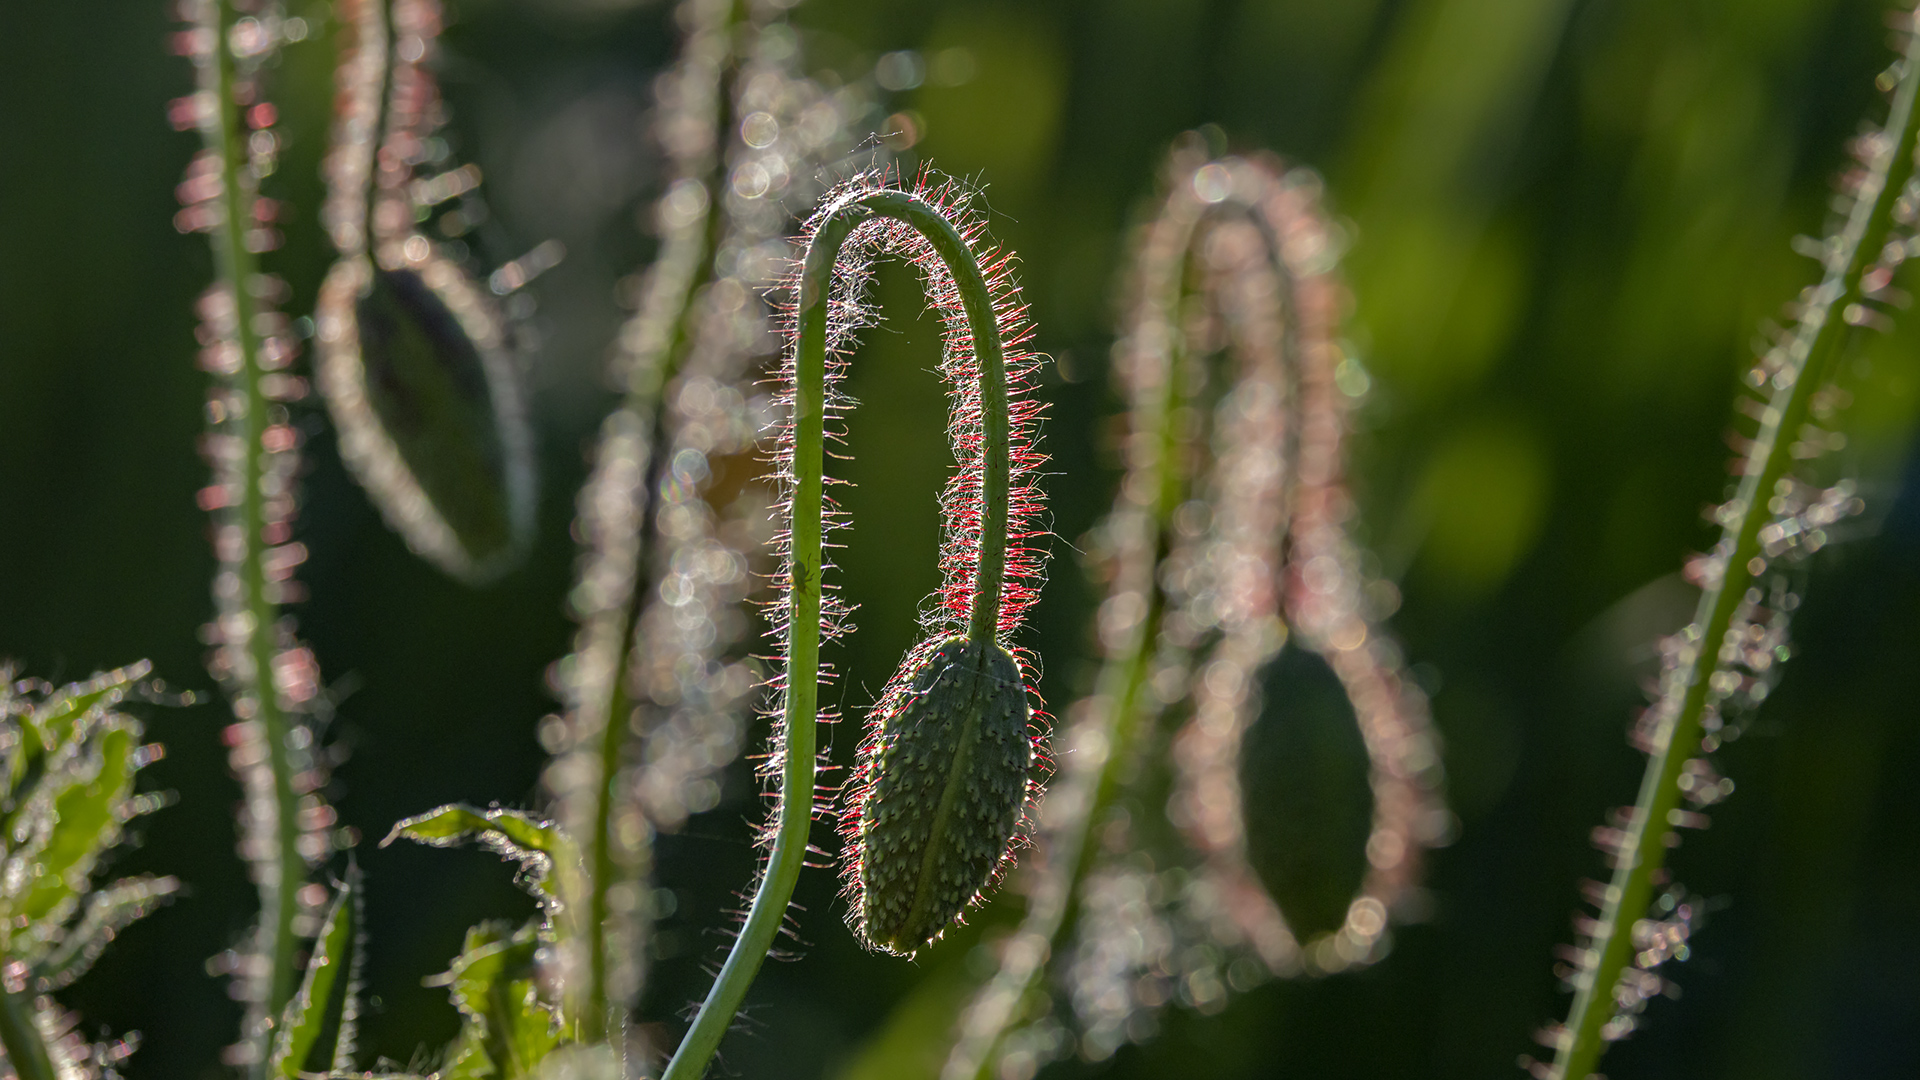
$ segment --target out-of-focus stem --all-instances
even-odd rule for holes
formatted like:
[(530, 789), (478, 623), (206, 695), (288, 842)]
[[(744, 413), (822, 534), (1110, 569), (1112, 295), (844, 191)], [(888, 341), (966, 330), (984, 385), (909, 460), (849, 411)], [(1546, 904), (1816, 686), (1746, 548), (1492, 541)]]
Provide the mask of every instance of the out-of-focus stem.
[[(1048, 832), (1054, 839), (1022, 924), (1007, 948), (1007, 957), (965, 1021), (942, 1073), (943, 1080), (967, 1080), (986, 1075), (1020, 1006), (1047, 963), (1092, 856), (1087, 844), (1087, 830), (1098, 808), (1111, 801), (1140, 726), (1140, 696), (1147, 679), (1164, 610), (1164, 599), (1154, 580), (1166, 524), (1186, 495), (1186, 486), (1172, 463), (1179, 449), (1174, 419), (1182, 403), (1177, 372), (1182, 341), (1175, 335), (1148, 400), (1135, 418), (1148, 438), (1135, 452), (1148, 455), (1145, 461), (1136, 460), (1150, 504), (1135, 507), (1126, 520), (1135, 535), (1115, 539), (1121, 554), (1117, 590), (1138, 592), (1146, 608), (1128, 632), (1120, 649), (1101, 667), (1094, 697), (1106, 714), (1096, 722), (1104, 737), (1097, 747), (1074, 747), (1068, 770), (1050, 792), (1047, 813), (1061, 815), (1061, 826)], [(1171, 279), (1150, 290), (1148, 301), (1177, 305), (1180, 280), (1177, 267)]]
[[(635, 642), (634, 603), (658, 439), (654, 424), (661, 394), (679, 360), (693, 291), (711, 271), (713, 193), (710, 182), (718, 148), (706, 144), (682, 155), (675, 193), (685, 202), (698, 187), (697, 210), (667, 229), (638, 311), (623, 333), (624, 393), (620, 407), (607, 423), (589, 492), (607, 484), (600, 470), (623, 468), (621, 443), (629, 438), (639, 459), (631, 488), (614, 496), (630, 503), (596, 542), (595, 557), (620, 563), (610, 577), (625, 584), (583, 615), (578, 696), (572, 703), (576, 734), (592, 764), (569, 775), (569, 783), (583, 788), (566, 794), (568, 803), (584, 798), (589, 805), (567, 815), (569, 825), (581, 831), (586, 863), (585, 898), (576, 925), (583, 953), (585, 982), (571, 994), (583, 1037), (590, 1042), (606, 1038), (615, 1012), (609, 985), (608, 922), (613, 917), (608, 894), (624, 875), (614, 848), (618, 777), (627, 736), (629, 658)], [(725, 130), (718, 120), (724, 111), (722, 84), (730, 43), (726, 32), (734, 13), (734, 0), (700, 0), (689, 8), (696, 20), (689, 31), (679, 93), (683, 96), (681, 121), (702, 131)]]
[[(259, 723), (272, 777), (272, 806), (252, 809), (272, 811), (271, 846), (262, 856), (259, 879), (262, 909), (258, 948), (267, 962), (262, 1005), (268, 1018), (277, 1014), (291, 997), (296, 981), (293, 929), (297, 910), (294, 878), (303, 862), (298, 850), (297, 802), (287, 741), (291, 721), (278, 700), (272, 676), (279, 607), (269, 596), (262, 532), (266, 522), (262, 484), (266, 452), (261, 442), (273, 404), (263, 390), (259, 362), (261, 339), (254, 318), (259, 309), (247, 286), (258, 273), (257, 261), (245, 242), (256, 196), (235, 96), (235, 59), (227, 41), (236, 16), (230, 0), (204, 0), (204, 27), (214, 35), (211, 60), (200, 75), (216, 106), (213, 122), (202, 126), (206, 146), (218, 157), (222, 184), (221, 219), (210, 235), (219, 281), (233, 303), (233, 335), (238, 354), (236, 429), (238, 484), (233, 487), (234, 517), (243, 551), (234, 567), (241, 594), (237, 607), (246, 616), (244, 661), (234, 666), (239, 688), (233, 705), (238, 719)], [(263, 1044), (257, 1061), (267, 1060)], [(265, 1039), (265, 1029), (250, 1036)]]
[(1614, 988), (1633, 954), (1633, 925), (1646, 914), (1681, 795), (1678, 782), (1685, 764), (1700, 752), (1704, 719), (1722, 646), (1756, 575), (1765, 570), (1758, 533), (1772, 516), (1767, 504), (1793, 461), (1791, 448), (1806, 421), (1814, 395), (1828, 381), (1849, 326), (1840, 315), (1860, 299), (1862, 270), (1872, 265), (1892, 224), (1892, 210), (1914, 172), (1918, 110), (1913, 106), (1920, 79), (1920, 33), (1910, 42), (1884, 134), (1890, 137), (1864, 178), (1826, 274), (1787, 348), (1787, 362), (1773, 380), (1774, 389), (1748, 456), (1716, 556), (1724, 569), (1702, 594), (1691, 629), (1699, 631), (1663, 693), (1680, 701), (1655, 734), (1652, 751), (1590, 948), (1591, 962), (1580, 975), (1576, 995), (1560, 1039), (1552, 1076), (1586, 1080), (1604, 1052), (1603, 1028), (1614, 1013)]
[[(34, 1017), (34, 993), (30, 985), (18, 993), (0, 987), (0, 1047), (4, 1047), (8, 1064), (20, 1080), (58, 1080), (51, 1058)], [(10, 963), (0, 956), (0, 964)]]

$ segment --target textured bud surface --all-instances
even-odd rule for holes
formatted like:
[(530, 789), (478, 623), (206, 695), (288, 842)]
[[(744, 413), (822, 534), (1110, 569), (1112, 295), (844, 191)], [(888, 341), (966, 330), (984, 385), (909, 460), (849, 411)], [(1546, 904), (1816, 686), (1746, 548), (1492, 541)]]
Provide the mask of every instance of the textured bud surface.
[(894, 953), (910, 953), (932, 943), (988, 883), (1014, 837), (1024, 801), (1032, 753), (1028, 733), (1029, 706), (1017, 663), (996, 643), (952, 636), (907, 675), (909, 689), (900, 706), (884, 718), (868, 796), (859, 823), (859, 920), (870, 943)]

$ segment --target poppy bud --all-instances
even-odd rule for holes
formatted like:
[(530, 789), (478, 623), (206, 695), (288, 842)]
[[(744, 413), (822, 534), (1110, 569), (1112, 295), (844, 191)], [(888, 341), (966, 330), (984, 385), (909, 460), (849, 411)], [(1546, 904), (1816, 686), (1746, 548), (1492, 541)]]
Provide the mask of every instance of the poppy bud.
[(1029, 707), (1019, 668), (1012, 656), (995, 642), (951, 636), (900, 676), (906, 686), (890, 711), (879, 719), (880, 732), (856, 833), (859, 858), (856, 920), (863, 935), (876, 948), (907, 955), (935, 941), (989, 882), (1010, 848), (1024, 804), (1032, 753), (1028, 731)]
[(1260, 823), (1246, 830), (1247, 860), (1301, 942), (1341, 929), (1353, 899), (1362, 892), (1368, 867), (1366, 851), (1373, 826), (1374, 806), (1368, 751), (1359, 728), (1356, 710), (1337, 674), (1319, 653), (1290, 644), (1255, 675), (1260, 691), (1259, 711), (1243, 738), (1239, 771), (1243, 821)]
[(318, 382), (341, 433), (342, 457), (388, 519), (415, 550), (453, 576), (472, 583), (488, 580), (517, 564), (531, 542), (535, 495), (531, 443), (519, 378), (505, 344), (505, 326), (461, 267), (435, 254), (418, 267), (387, 270), (362, 257), (341, 258), (323, 286), (318, 311)]

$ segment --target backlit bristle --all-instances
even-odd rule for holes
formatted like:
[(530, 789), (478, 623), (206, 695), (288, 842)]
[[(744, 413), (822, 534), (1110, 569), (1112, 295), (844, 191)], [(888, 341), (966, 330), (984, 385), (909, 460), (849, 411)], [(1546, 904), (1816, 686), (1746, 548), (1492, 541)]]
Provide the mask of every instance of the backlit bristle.
[(279, 248), (283, 207), (260, 194), (260, 183), (274, 173), (279, 145), (276, 111), (260, 81), (293, 25), (276, 3), (234, 3), (238, 17), (224, 25), (221, 4), (197, 0), (181, 7), (194, 25), (179, 38), (199, 73), (199, 90), (169, 110), (176, 127), (198, 127), (206, 144), (177, 191), (183, 205), (176, 227), (211, 234), (222, 276), (196, 302), (198, 366), (212, 376), (202, 449), (213, 471), (212, 483), (198, 491), (197, 503), (213, 517), (215, 619), (201, 633), (211, 652), (207, 666), (228, 692), (235, 720), (223, 733), (232, 767), (242, 784), (240, 851), (265, 902), (261, 925), (244, 958), (232, 965), (235, 996), (249, 1003), (248, 1038), (229, 1052), (235, 1060), (257, 1060), (267, 1016), (291, 990), (293, 937), (312, 934), (327, 898), (326, 889), (306, 884), (306, 874), (344, 840), (323, 794), (330, 767), (311, 716), (327, 707), (317, 662), (282, 609), (306, 595), (295, 574), (308, 553), (294, 535), (301, 433), (288, 406), (306, 397), (309, 384), (292, 369), (300, 347), (289, 320), (278, 309), (291, 292), (279, 277), (259, 271), (257, 256)]
[[(970, 1079), (994, 1061), (1041, 1060), (1075, 1051), (1096, 1061), (1153, 1032), (1157, 1010), (1172, 1001), (1206, 1012), (1272, 975), (1341, 970), (1382, 956), (1390, 916), (1417, 880), (1420, 849), (1443, 839), (1449, 820), (1438, 796), (1442, 778), (1424, 696), (1403, 673), (1399, 651), (1377, 625), (1388, 590), (1367, 580), (1345, 526), (1354, 509), (1342, 481), (1348, 399), (1364, 391), (1364, 375), (1337, 343), (1342, 287), (1333, 273), (1343, 241), (1319, 209), (1319, 181), (1308, 172), (1237, 158), (1209, 161), (1193, 142), (1177, 150), (1161, 214), (1141, 232), (1115, 369), (1132, 400), (1121, 497), (1093, 539), (1111, 584), (1095, 627), (1106, 659), (1093, 696), (1074, 705), (1062, 740), (1068, 764), (1041, 809), (1038, 841), (1044, 857), (1024, 924), (1005, 949), (1000, 971), (969, 1007), (943, 1076)], [(1348, 856), (1362, 870), (1331, 931), (1303, 945), (1249, 861), (1240, 774), (1243, 741), (1261, 706), (1260, 681), (1283, 647), (1313, 653), (1349, 707), (1364, 754), (1373, 823)], [(1018, 1015), (1052, 956), (1076, 1038), (1056, 1038), (1057, 1012), (1016, 1030)], [(1167, 815), (1192, 848), (1166, 850), (1164, 826), (1109, 809), (1123, 789), (1150, 800), (1172, 783)], [(1143, 753), (1160, 742), (1163, 716), (1191, 715), (1172, 743), (1173, 775)], [(1072, 941), (1054, 941), (1070, 918), (1078, 928)], [(1193, 281), (1204, 306), (1183, 292)]]
[(1810, 464), (1846, 443), (1830, 426), (1849, 395), (1831, 384), (1845, 341), (1861, 329), (1885, 331), (1908, 298), (1892, 284), (1911, 248), (1920, 188), (1914, 161), (1920, 128), (1915, 67), (1920, 61), (1915, 11), (1904, 10), (1893, 19), (1907, 53), (1881, 80), (1881, 89), (1897, 89), (1887, 123), (1848, 146), (1859, 163), (1837, 179), (1836, 225), (1823, 240), (1797, 239), (1795, 249), (1818, 258), (1824, 277), (1785, 309), (1790, 330), (1763, 329), (1756, 362), (1742, 379), (1735, 410), (1752, 423), (1738, 422), (1726, 439), (1734, 452), (1729, 497), (1706, 515), (1722, 532), (1711, 551), (1689, 559), (1682, 573), (1703, 592), (1692, 623), (1658, 643), (1662, 664), (1653, 700), (1630, 729), (1630, 744), (1650, 756), (1639, 802), (1592, 831), (1592, 839), (1615, 874), (1600, 891), (1599, 917), (1576, 919), (1576, 942), (1555, 971), (1576, 995), (1547, 1075), (1562, 1079), (1588, 1076), (1609, 1044), (1640, 1026), (1648, 1000), (1673, 988), (1657, 971), (1670, 960), (1685, 960), (1702, 910), (1663, 866), (1667, 851), (1681, 844), (1681, 830), (1707, 827), (1707, 809), (1733, 792), (1733, 781), (1721, 777), (1710, 755), (1742, 734), (1745, 718), (1767, 698), (1793, 648), (1788, 629), (1798, 602), (1797, 568), (1836, 538), (1836, 526), (1865, 508), (1851, 481), (1816, 481)]
[[(881, 693), (871, 713), (854, 769), (843, 788), (843, 891), (854, 901), (848, 918), (861, 939), (909, 953), (920, 944), (876, 939), (868, 931), (863, 852), (873, 825), (869, 812), (891, 725), (915, 704), (914, 682), (948, 640), (965, 638), (981, 587), (996, 589), (999, 601), (991, 645), (1009, 642), (1035, 598), (1046, 552), (1037, 544), (1040, 537), (1037, 431), (1041, 405), (1030, 393), (1039, 359), (1027, 349), (1031, 332), (1008, 253), (986, 246), (984, 224), (971, 210), (972, 193), (956, 182), (924, 173), (911, 185), (902, 185), (883, 171), (858, 175), (827, 193), (802, 235), (803, 246), (829, 216), (858, 198), (879, 190), (901, 190), (931, 205), (952, 224), (982, 272), (1004, 352), (1008, 397), (1008, 504), (1005, 510), (1003, 578), (985, 585), (979, 580), (983, 540), (985, 441), (979, 366), (958, 285), (930, 241), (906, 223), (877, 214), (854, 225), (835, 264), (829, 295), (826, 412), (829, 435), (839, 434), (839, 419), (852, 404), (838, 389), (856, 331), (879, 318), (866, 296), (874, 261), (896, 255), (920, 270), (929, 307), (940, 314), (944, 325), (943, 376), (950, 400), (947, 432), (957, 464), (941, 495), (943, 531), (939, 601), (922, 616), (925, 639), (909, 653)], [(1012, 831), (998, 841), (1000, 849), (984, 879), (967, 886), (974, 903), (1003, 875), (1024, 836), (1029, 807), (1043, 784), (1038, 770), (1029, 773), (1023, 761), (1024, 791)], [(827, 583), (821, 588), (822, 637), (830, 639), (844, 632), (847, 610)], [(790, 492), (794, 467), (792, 439), (784, 434), (775, 463)], [(781, 405), (792, 409), (795, 353), (790, 344), (783, 370)], [(1023, 692), (1030, 695), (1035, 681), (1031, 658), (1013, 651)], [(1036, 754), (1044, 739), (1043, 717), (1035, 710), (1027, 739)], [(846, 523), (830, 496), (823, 515), (828, 532)], [(799, 269), (788, 293), (797, 300)]]

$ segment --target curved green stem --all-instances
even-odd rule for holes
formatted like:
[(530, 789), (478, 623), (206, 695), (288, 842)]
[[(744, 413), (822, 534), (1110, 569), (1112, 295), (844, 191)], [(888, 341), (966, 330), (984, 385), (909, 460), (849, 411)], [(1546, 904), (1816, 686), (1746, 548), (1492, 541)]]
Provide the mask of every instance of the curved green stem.
[[(218, 103), (214, 123), (203, 128), (207, 148), (219, 157), (222, 185), (222, 217), (211, 238), (218, 276), (232, 299), (235, 341), (239, 355), (238, 390), (244, 405), (233, 421), (240, 448), (235, 517), (245, 547), (235, 570), (242, 592), (237, 604), (249, 618), (245, 663), (235, 672), (242, 685), (236, 713), (261, 725), (273, 787), (272, 845), (260, 881), (262, 908), (259, 948), (267, 960), (265, 1016), (276, 1016), (292, 996), (296, 980), (294, 923), (297, 911), (295, 878), (304, 862), (298, 851), (297, 803), (287, 742), (291, 720), (280, 706), (272, 680), (278, 605), (269, 598), (262, 535), (266, 520), (261, 488), (266, 456), (261, 442), (273, 404), (263, 389), (259, 362), (261, 339), (254, 322), (259, 307), (246, 286), (258, 273), (257, 257), (246, 247), (245, 234), (256, 197), (234, 94), (235, 60), (226, 42), (235, 15), (230, 0), (210, 4), (210, 28), (216, 33), (211, 61), (201, 78)], [(245, 715), (247, 698), (252, 698), (252, 716)]]
[(1606, 1048), (1602, 1029), (1615, 1012), (1614, 991), (1633, 953), (1632, 928), (1647, 910), (1681, 796), (1678, 780), (1687, 761), (1700, 753), (1703, 717), (1711, 701), (1710, 679), (1720, 664), (1720, 649), (1757, 573), (1765, 570), (1758, 533), (1772, 517), (1767, 504), (1792, 462), (1791, 448), (1807, 418), (1813, 395), (1829, 380), (1848, 328), (1842, 314), (1861, 299), (1861, 273), (1875, 261), (1892, 226), (1892, 208), (1913, 175), (1920, 110), (1915, 109), (1916, 84), (1920, 79), (1920, 35), (1915, 36), (1905, 57), (1903, 73), (1884, 132), (1893, 141), (1865, 177), (1826, 274), (1800, 322), (1749, 453), (1716, 556), (1724, 561), (1724, 573), (1703, 592), (1692, 626), (1701, 632), (1690, 643), (1693, 652), (1669, 678), (1666, 696), (1679, 695), (1679, 704), (1654, 735), (1653, 748), (1589, 952), (1592, 961), (1581, 975), (1551, 1074), (1560, 1080), (1586, 1080)]
[(811, 239), (799, 282), (792, 424), (794, 437), (784, 704), (782, 782), (773, 847), (745, 921), (714, 984), (661, 1080), (698, 1080), (704, 1073), (780, 929), (805, 858), (813, 810), (820, 627), (826, 369), (830, 284), (837, 256), (856, 225), (875, 216), (901, 220), (929, 242), (956, 282), (974, 345), (983, 414), (982, 541), (969, 632), (977, 640), (993, 640), (997, 633), (1004, 568), (1010, 475), (1010, 429), (1005, 357), (990, 287), (964, 238), (937, 207), (909, 192), (878, 189), (849, 196), (826, 214)]
[[(1184, 342), (1177, 334), (1155, 395), (1140, 412), (1151, 434), (1150, 459), (1141, 465), (1153, 503), (1135, 508), (1136, 535), (1126, 542), (1135, 557), (1119, 570), (1118, 589), (1136, 591), (1145, 597), (1146, 613), (1134, 624), (1120, 650), (1103, 665), (1096, 683), (1096, 698), (1106, 704), (1101, 725), (1107, 733), (1097, 760), (1088, 759), (1088, 748), (1076, 748), (1072, 771), (1058, 781), (1048, 797), (1073, 807), (1072, 820), (1057, 830), (1045, 867), (1006, 961), (980, 996), (979, 1014), (968, 1016), (942, 1073), (943, 1080), (971, 1080), (989, 1075), (1002, 1041), (1023, 1000), (1045, 967), (1091, 861), (1087, 833), (1099, 810), (1112, 800), (1141, 724), (1140, 696), (1148, 677), (1165, 605), (1153, 576), (1163, 554), (1167, 524), (1187, 493), (1180, 471), (1170, 466), (1179, 451), (1175, 417), (1184, 401), (1175, 373)], [(1178, 304), (1179, 279), (1172, 280), (1173, 303)]]

